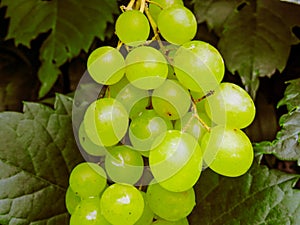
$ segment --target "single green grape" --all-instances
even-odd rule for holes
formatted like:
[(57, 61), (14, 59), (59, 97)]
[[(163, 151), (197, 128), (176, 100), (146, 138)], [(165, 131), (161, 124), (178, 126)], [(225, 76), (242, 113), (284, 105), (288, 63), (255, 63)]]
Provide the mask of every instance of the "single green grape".
[(156, 88), (163, 84), (168, 74), (168, 66), (167, 62), (165, 58), (160, 51), (152, 47), (146, 46), (142, 46), (136, 48), (129, 52), (125, 60), (126, 64), (126, 76), (130, 83), (136, 87), (142, 89), (148, 90)]
[[(178, 5), (183, 6), (183, 1), (181, 0), (156, 0), (153, 2), (158, 3), (156, 4), (150, 2), (149, 7), (149, 11), (153, 19), (157, 22), (158, 17), (161, 11), (162, 11), (161, 6), (164, 9), (169, 7)], [(157, 5), (158, 4), (159, 4), (159, 6)]]
[(151, 225), (189, 225), (189, 223), (187, 219), (188, 218), (185, 218), (181, 219), (177, 221), (169, 221), (161, 219), (159, 219), (152, 223)]
[(254, 119), (256, 110), (255, 111), (255, 106), (253, 101), (249, 94), (243, 89), (237, 85), (230, 83), (225, 82), (221, 83), (219, 87), (213, 95), (208, 98), (205, 104), (205, 109), (209, 117), (217, 124), (235, 128), (244, 128), (250, 125)]
[(85, 151), (86, 152), (91, 155), (96, 156), (104, 156), (106, 153), (106, 149), (104, 146), (98, 145), (91, 141), (87, 134), (86, 133), (84, 126), (84, 125), (83, 121), (80, 125), (78, 133), (78, 136), (80, 144)]
[(197, 23), (196, 19), (194, 15), (190, 10), (183, 6), (177, 5), (171, 7), (165, 8), (161, 11), (158, 17), (157, 24), (160, 33), (165, 40), (171, 43), (180, 45), (185, 43), (193, 39), (196, 34), (197, 30)]
[(143, 213), (144, 207), (144, 202), (143, 197), (139, 190), (132, 186), (133, 185), (115, 183), (110, 186), (106, 189), (102, 195), (100, 203), (102, 215), (113, 225), (131, 225), (137, 222)]
[(167, 190), (162, 187), (157, 183), (151, 183), (148, 187), (146, 194), (149, 205), (153, 212), (161, 218), (170, 221), (177, 221), (182, 219), (189, 215), (192, 211), (195, 205), (196, 205), (195, 200), (195, 193), (193, 188), (187, 190), (183, 192), (172, 192)]
[(121, 53), (116, 49), (112, 47), (108, 46), (104, 46), (98, 48), (91, 53), (88, 59), (87, 66), (88, 71), (92, 78), (97, 82), (101, 84), (110, 85), (116, 83), (124, 76), (125, 70), (125, 61)]
[(70, 186), (67, 189), (65, 197), (65, 202), (67, 210), (70, 213), (68, 214), (73, 214), (74, 211), (81, 201), (81, 199), (79, 195), (74, 192)]
[(74, 192), (78, 193), (78, 195), (82, 198), (95, 197), (99, 197), (100, 194), (106, 186), (107, 181), (106, 176), (104, 169), (95, 163), (88, 162), (84, 162), (79, 164), (72, 170), (69, 179), (70, 186)]
[(115, 31), (119, 39), (125, 44), (135, 46), (144, 43), (147, 39), (149, 35), (150, 31), (150, 26), (147, 18), (144, 14), (137, 10), (128, 10), (124, 12), (117, 18), (115, 26)]
[(84, 116), (84, 125), (86, 133), (91, 140), (95, 143), (99, 145), (106, 146), (112, 146), (118, 143), (126, 134), (129, 123), (129, 119), (128, 114), (124, 106), (118, 101), (112, 98), (102, 98), (95, 101), (88, 107)]
[(111, 180), (117, 183), (121, 183), (134, 184), (140, 179), (143, 173), (144, 166), (143, 159), (140, 153), (129, 146), (123, 145), (119, 145), (121, 146), (116, 146), (109, 150), (105, 159), (105, 168), (107, 173)]
[(183, 132), (186, 132), (192, 135), (196, 140), (200, 141), (203, 136), (207, 131), (199, 121), (194, 115), (193, 112), (188, 112), (180, 119), (175, 121), (175, 123), (174, 128)]
[(185, 88), (180, 85), (178, 81), (172, 80), (166, 80), (162, 85), (154, 90), (152, 94), (152, 105), (154, 110), (161, 116), (170, 120), (175, 120), (180, 118), (184, 116), (188, 111), (190, 107), (191, 103), (191, 99), (189, 93)]
[(162, 187), (170, 191), (176, 192), (180, 192), (185, 191), (191, 188), (197, 181), (199, 179), (202, 168), (202, 152), (199, 145), (197, 140), (190, 134), (181, 132), (177, 130), (169, 130), (163, 135), (162, 135), (156, 139), (154, 144), (156, 147), (150, 151), (149, 158), (149, 164), (153, 175), (156, 181), (159, 182)]
[(210, 91), (215, 89), (220, 83), (223, 78), (225, 70), (224, 63), (222, 57), (218, 51), (211, 45), (205, 42), (201, 41), (191, 41), (182, 45), (177, 51), (174, 58), (174, 68), (176, 76), (180, 83), (188, 89), (197, 92), (201, 92), (206, 93)]
[(133, 224), (135, 225), (151, 225), (154, 217), (154, 214), (149, 205), (146, 195), (146, 193), (141, 191), (142, 197), (143, 195), (144, 203), (144, 208), (143, 213), (142, 215), (136, 223)]
[(236, 177), (245, 174), (251, 166), (253, 161), (254, 155), (252, 146), (251, 142), (247, 136), (244, 132), (238, 129), (234, 128), (227, 128), (223, 126), (216, 126), (211, 129), (210, 133), (206, 133), (202, 139), (201, 146), (204, 152), (204, 160), (207, 165), (214, 171), (219, 174), (230, 177)]
[(70, 221), (70, 225), (111, 225), (101, 214), (100, 201), (99, 197), (97, 197), (93, 198), (83, 199), (77, 207), (73, 214), (71, 216)]
[(172, 129), (173, 125), (170, 120), (168, 120), (159, 116), (154, 110), (145, 110), (141, 112), (139, 116), (132, 120), (130, 125), (129, 128), (129, 137), (131, 142), (135, 149), (139, 150), (140, 151), (149, 151), (151, 148), (154, 140), (159, 136), (163, 134), (168, 130)]
[(129, 117), (132, 119), (136, 117), (142, 111), (146, 109), (149, 105), (150, 100), (149, 96), (150, 96), (148, 91), (137, 88), (131, 84), (129, 82), (126, 77), (124, 77), (117, 83), (113, 85), (109, 86), (109, 91), (110, 97), (114, 98), (123, 104), (129, 114)]

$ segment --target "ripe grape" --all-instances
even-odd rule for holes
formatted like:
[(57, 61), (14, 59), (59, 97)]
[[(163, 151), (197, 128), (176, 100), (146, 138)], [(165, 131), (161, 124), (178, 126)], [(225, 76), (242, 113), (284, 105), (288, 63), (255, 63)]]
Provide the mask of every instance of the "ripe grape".
[(199, 41), (192, 41), (184, 44), (178, 49), (175, 55), (174, 60), (174, 68), (176, 76), (180, 83), (187, 88), (193, 91), (205, 93), (209, 91), (214, 90), (219, 84), (223, 78), (225, 69), (223, 59), (218, 50), (209, 44), (205, 42)]
[(121, 53), (116, 49), (112, 47), (108, 46), (104, 46), (98, 48), (91, 53), (88, 59), (87, 66), (88, 71), (92, 78), (97, 82), (101, 84), (110, 85), (116, 83), (124, 76), (125, 70), (125, 61)]
[(123, 138), (126, 133), (128, 126), (129, 121), (128, 114), (126, 110), (122, 104), (118, 101), (112, 98), (103, 98), (95, 101), (87, 108), (84, 118), (84, 126), (86, 130), (86, 133), (90, 139), (94, 142), (99, 145), (106, 146), (112, 146), (116, 144)]
[(102, 192), (106, 185), (106, 174), (102, 167), (101, 167), (95, 163), (88, 162), (85, 162), (78, 164), (72, 171), (70, 175), (69, 182), (72, 189), (75, 192), (82, 198), (95, 197), (99, 197), (99, 194)]
[(95, 156), (104, 156), (106, 153), (106, 149), (104, 146), (98, 145), (91, 141), (87, 134), (86, 133), (84, 126), (84, 125), (83, 121), (80, 125), (78, 133), (78, 136), (80, 144), (85, 151), (89, 154)]
[(215, 93), (206, 100), (205, 107), (206, 111), (209, 117), (217, 124), (235, 128), (244, 128), (251, 124), (254, 119), (255, 115), (255, 106), (249, 94), (243, 89), (237, 85), (230, 83), (221, 83), (219, 87)]
[(145, 192), (141, 192), (142, 195), (144, 200), (144, 208), (143, 213), (142, 215), (136, 223), (133, 224), (135, 225), (151, 225), (154, 217), (154, 214), (150, 207), (147, 199), (146, 194)]
[(196, 34), (197, 30), (197, 22), (195, 17), (191, 11), (185, 7), (180, 5), (176, 5), (171, 7), (166, 8), (161, 11), (158, 17), (157, 24), (160, 33), (165, 40), (171, 43), (180, 45), (185, 43), (193, 39)]
[(131, 225), (138, 221), (138, 220), (142, 215), (144, 208), (144, 202), (143, 197), (139, 190), (132, 186), (127, 184), (123, 184), (115, 183), (110, 186), (106, 189), (102, 195), (100, 203), (102, 215), (113, 225)]
[(136, 117), (140, 112), (144, 110), (148, 107), (150, 99), (149, 98), (149, 94), (147, 90), (143, 90), (136, 87), (129, 83), (126, 77), (123, 77), (119, 82), (109, 87), (109, 91), (110, 97), (114, 98), (123, 104), (129, 114), (129, 116), (131, 119)]
[(252, 164), (254, 155), (252, 145), (249, 139), (244, 132), (238, 129), (234, 128), (227, 128), (223, 126), (217, 126), (212, 128), (210, 133), (206, 133), (202, 139), (201, 146), (204, 152), (204, 161), (211, 169), (219, 174), (226, 176), (232, 177), (236, 177), (242, 175), (247, 172), (251, 165)]
[(163, 219), (170, 221), (177, 221), (184, 218), (190, 214), (195, 205), (195, 194), (193, 188), (187, 190), (183, 192), (172, 192), (167, 190), (162, 187), (157, 183), (151, 183), (148, 187), (146, 194), (149, 205), (153, 212), (158, 216)]
[(130, 125), (129, 128), (129, 137), (131, 142), (135, 149), (145, 152), (150, 150), (152, 146), (154, 140), (159, 136), (163, 134), (168, 130), (173, 128), (172, 122), (168, 120), (161, 117), (153, 110), (145, 110), (136, 118), (132, 120)]
[(81, 199), (79, 195), (74, 192), (70, 186), (67, 189), (65, 197), (65, 202), (67, 210), (70, 213), (68, 214), (73, 214), (73, 213), (78, 205), (81, 201)]
[(151, 225), (189, 225), (189, 223), (187, 219), (188, 218), (185, 218), (181, 219), (177, 221), (169, 221), (161, 219), (159, 219), (152, 223)]
[(105, 168), (107, 173), (111, 180), (117, 183), (121, 183), (134, 184), (141, 178), (143, 171), (144, 165), (143, 160), (141, 154), (133, 149), (129, 146), (123, 145), (119, 145), (121, 146), (112, 147), (112, 149), (108, 151), (107, 155), (105, 159)]
[(170, 191), (177, 192), (185, 191), (191, 188), (197, 181), (200, 175), (202, 168), (202, 155), (200, 147), (196, 139), (191, 135), (187, 133), (183, 133), (177, 130), (169, 130), (163, 135), (155, 140), (156, 147), (150, 151), (149, 158), (149, 164), (154, 177), (158, 183), (159, 182), (162, 187)]
[(112, 225), (101, 215), (100, 202), (99, 196), (94, 198), (90, 198), (82, 200), (74, 212), (71, 216), (70, 223), (70, 225)]
[(149, 35), (150, 31), (150, 26), (148, 20), (144, 14), (137, 10), (128, 10), (124, 12), (118, 17), (118, 18), (115, 25), (115, 31), (119, 39), (124, 43), (128, 45), (132, 45), (135, 46), (141, 44), (146, 41)]
[(125, 60), (126, 64), (126, 76), (130, 83), (138, 88), (147, 90), (156, 88), (163, 84), (168, 74), (168, 65), (166, 60), (162, 53), (156, 49), (152, 47), (146, 46), (142, 46), (136, 48), (129, 52)]
[(175, 120), (180, 118), (184, 116), (188, 111), (190, 107), (191, 103), (191, 99), (189, 93), (185, 88), (180, 85), (178, 81), (172, 80), (166, 80), (162, 85), (154, 90), (152, 96), (152, 101), (153, 109), (161, 116), (170, 120)]
[(155, 22), (156, 21), (157, 21), (159, 15), (162, 10), (160, 7), (160, 6), (164, 9), (173, 6), (178, 5), (183, 6), (183, 1), (181, 0), (155, 0), (155, 2), (159, 4), (159, 6), (155, 4), (150, 3), (149, 6), (149, 11), (151, 15)]

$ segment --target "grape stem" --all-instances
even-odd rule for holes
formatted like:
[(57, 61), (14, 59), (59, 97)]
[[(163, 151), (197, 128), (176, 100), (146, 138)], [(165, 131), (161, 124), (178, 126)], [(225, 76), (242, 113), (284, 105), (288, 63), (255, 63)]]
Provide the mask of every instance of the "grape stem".
[(193, 102), (196, 103), (200, 102), (206, 98), (214, 94), (215, 91), (214, 90), (210, 90), (207, 94), (202, 97), (198, 99), (193, 99)]
[(145, 9), (146, 4), (146, 0), (139, 0), (141, 1), (140, 8), (140, 12), (142, 12), (143, 13)]
[(136, 0), (130, 0), (129, 4), (126, 6), (126, 10), (132, 10), (134, 4)]
[(195, 102), (192, 101), (192, 109), (191, 107), (193, 114), (193, 115), (201, 124), (209, 133), (211, 129), (201, 118), (200, 118), (197, 112), (197, 110)]
[(148, 0), (145, 1), (151, 4), (157, 5), (157, 6), (161, 8), (159, 9), (163, 9), (162, 5), (161, 5), (158, 3), (154, 1)]
[(119, 40), (116, 48), (118, 50), (120, 50), (121, 46), (122, 48), (123, 42)]

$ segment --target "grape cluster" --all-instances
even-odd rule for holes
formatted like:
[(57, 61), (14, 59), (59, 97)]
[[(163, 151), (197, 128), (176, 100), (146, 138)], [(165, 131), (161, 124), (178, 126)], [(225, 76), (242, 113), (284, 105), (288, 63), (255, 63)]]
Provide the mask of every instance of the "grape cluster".
[[(84, 108), (80, 122), (74, 129), (80, 145), (89, 160), (78, 165), (72, 170), (69, 180), (69, 187), (66, 194), (66, 205), (71, 217), (69, 225), (188, 225), (187, 216), (192, 212), (196, 201), (193, 187), (198, 180), (202, 170), (208, 167), (221, 175), (232, 177), (243, 175), (251, 166), (253, 159), (253, 150), (250, 140), (242, 130), (253, 121), (255, 114), (255, 106), (247, 92), (235, 84), (222, 81), (224, 74), (224, 63), (221, 55), (214, 47), (207, 43), (193, 39), (197, 30), (196, 20), (192, 12), (184, 6), (182, 0), (131, 0), (127, 7), (122, 7), (123, 12), (118, 18), (115, 25), (115, 32), (119, 39), (117, 48), (106, 46), (98, 48), (90, 54), (87, 64), (89, 76), (102, 87), (97, 91), (99, 95)], [(148, 40), (152, 26), (153, 39)], [(88, 89), (88, 94), (96, 91)]]

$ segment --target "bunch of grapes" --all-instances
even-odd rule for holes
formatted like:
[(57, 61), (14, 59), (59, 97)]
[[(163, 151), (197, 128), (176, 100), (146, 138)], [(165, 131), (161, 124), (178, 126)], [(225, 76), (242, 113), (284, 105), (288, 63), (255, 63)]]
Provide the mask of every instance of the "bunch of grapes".
[[(197, 40), (193, 40), (197, 30), (196, 20), (192, 12), (184, 6), (182, 0), (131, 0), (127, 6), (122, 7), (122, 13), (115, 23), (115, 32), (119, 39), (118, 47), (103, 46), (93, 51), (87, 60), (88, 76), (97, 86), (85, 83), (85, 95), (81, 86), (75, 96), (73, 114), (73, 119), (80, 118), (78, 124), (74, 126), (75, 135), (88, 162), (84, 162), (76, 166), (71, 173), (69, 180), (69, 187), (66, 194), (66, 205), (71, 216), (70, 225), (189, 225), (187, 218), (194, 208), (196, 199), (193, 187), (199, 178), (202, 170), (208, 167), (223, 176), (236, 177), (246, 173), (253, 161), (253, 149), (250, 141), (242, 129), (246, 127), (253, 121), (255, 114), (255, 106), (247, 92), (235, 84), (222, 81), (224, 74), (224, 62), (219, 52), (210, 44)], [(97, 93), (97, 97), (87, 98), (92, 93)], [(154, 37), (149, 40), (150, 32)]]

